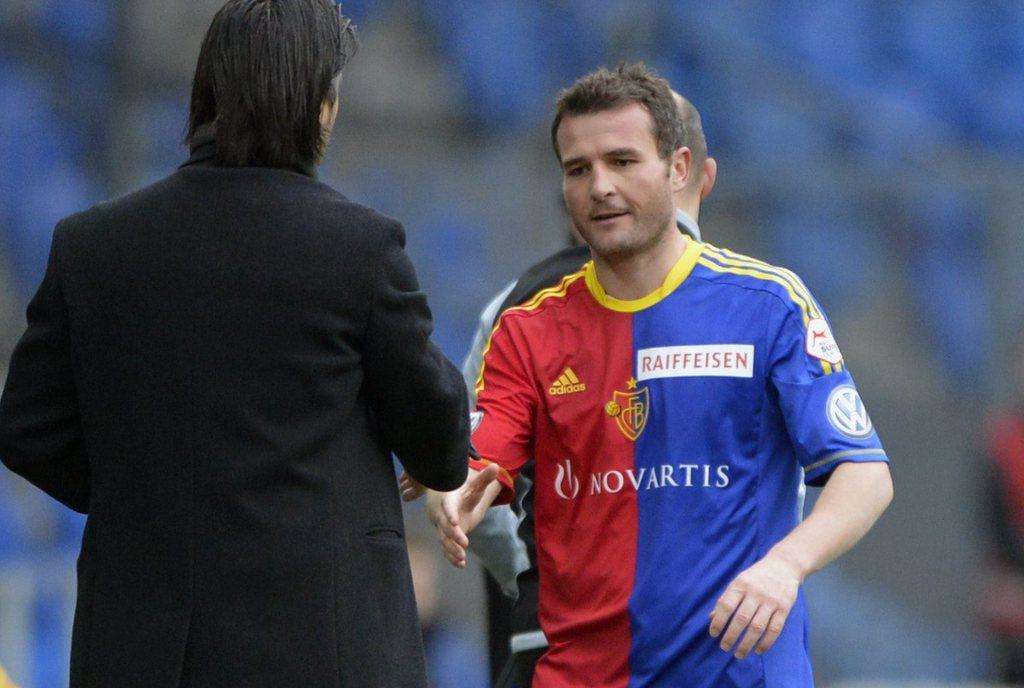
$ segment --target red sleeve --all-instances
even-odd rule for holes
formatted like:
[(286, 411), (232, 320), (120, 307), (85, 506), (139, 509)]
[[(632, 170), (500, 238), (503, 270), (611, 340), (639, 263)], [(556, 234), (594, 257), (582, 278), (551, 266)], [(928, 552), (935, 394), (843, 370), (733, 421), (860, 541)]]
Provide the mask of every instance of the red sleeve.
[(478, 470), (492, 462), (498, 464), (502, 470), (498, 477), (503, 489), (494, 503), (499, 504), (509, 503), (514, 497), (513, 479), (532, 454), (535, 411), (537, 407), (537, 391), (522, 353), (526, 350), (518, 324), (518, 318), (505, 314), (501, 318), (484, 353), (482, 369), (477, 385), (477, 410), (481, 415), (472, 436), (474, 446), (481, 458), (471, 461), (471, 467)]

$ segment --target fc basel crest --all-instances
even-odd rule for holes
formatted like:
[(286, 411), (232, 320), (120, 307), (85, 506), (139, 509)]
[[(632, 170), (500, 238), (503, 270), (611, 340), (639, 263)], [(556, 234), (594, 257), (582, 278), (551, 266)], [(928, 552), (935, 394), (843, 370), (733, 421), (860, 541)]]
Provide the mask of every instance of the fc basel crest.
[(637, 391), (622, 392), (617, 390), (613, 391), (613, 400), (608, 403), (605, 408), (607, 414), (614, 417), (619, 430), (630, 440), (635, 441), (645, 429), (649, 414), (649, 390), (646, 386), (636, 390), (637, 381), (631, 378), (627, 383), (628, 389)]

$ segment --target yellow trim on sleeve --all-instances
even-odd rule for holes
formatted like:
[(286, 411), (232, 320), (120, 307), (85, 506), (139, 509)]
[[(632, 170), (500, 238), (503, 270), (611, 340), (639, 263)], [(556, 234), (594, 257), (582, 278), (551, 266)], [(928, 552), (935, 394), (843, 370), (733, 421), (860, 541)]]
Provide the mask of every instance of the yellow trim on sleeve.
[[(476, 458), (470, 457), (470, 465), (473, 470), (482, 470), (488, 465), (493, 464), (498, 466), (500, 476), (503, 476), (507, 480), (510, 485), (514, 485), (514, 480), (509, 471), (502, 466), (497, 462), (493, 460), (484, 458)], [(477, 469), (471, 464), (476, 463), (482, 465), (482, 468)]]
[(787, 268), (772, 265), (761, 260), (739, 254), (727, 249), (705, 244), (705, 248), (707, 253), (721, 262), (728, 265), (753, 267), (766, 272), (777, 275), (786, 280), (803, 299), (807, 306), (807, 310), (811, 317), (822, 317), (820, 309), (802, 281), (797, 275)]
[(500, 314), (496, 321), (481, 355), (481, 366), (475, 384), (475, 392), (478, 398), (484, 387), (484, 372), (486, 368), (486, 356), (490, 349), (493, 337), (499, 328), (506, 314), (516, 312), (525, 312), (536, 310), (546, 299), (564, 296), (572, 284), (584, 276), (585, 268), (562, 278), (558, 284), (539, 291), (525, 303), (519, 306), (510, 307)]
[(691, 273), (702, 251), (702, 244), (689, 239), (682, 254), (658, 288), (646, 296), (633, 300), (618, 299), (607, 294), (598, 280), (593, 260), (584, 265), (586, 284), (591, 294), (599, 304), (613, 311), (630, 313), (637, 312), (655, 305), (673, 292)]
[(805, 473), (812, 471), (834, 461), (844, 458), (853, 456), (874, 455), (878, 455), (884, 457), (888, 457), (882, 448), (873, 448), (871, 449), (865, 449), (841, 451), (828, 456), (818, 461), (811, 464), (804, 468)]

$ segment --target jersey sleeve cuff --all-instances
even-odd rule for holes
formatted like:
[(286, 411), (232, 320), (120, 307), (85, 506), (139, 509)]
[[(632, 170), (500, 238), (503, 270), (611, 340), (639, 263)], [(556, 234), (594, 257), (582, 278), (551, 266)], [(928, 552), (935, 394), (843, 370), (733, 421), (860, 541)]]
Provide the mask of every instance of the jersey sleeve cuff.
[[(501, 490), (492, 505), (496, 506), (511, 503), (515, 496), (514, 480), (510, 473), (505, 469), (499, 465), (499, 469), (498, 480), (501, 486)], [(469, 462), (470, 469), (481, 471), (485, 469), (489, 464), (497, 463), (486, 459), (470, 457)]]
[(808, 486), (819, 487), (824, 485), (837, 466), (846, 462), (864, 463), (869, 462), (888, 462), (889, 460), (884, 450), (880, 448), (845, 450), (828, 455), (804, 467), (804, 481)]

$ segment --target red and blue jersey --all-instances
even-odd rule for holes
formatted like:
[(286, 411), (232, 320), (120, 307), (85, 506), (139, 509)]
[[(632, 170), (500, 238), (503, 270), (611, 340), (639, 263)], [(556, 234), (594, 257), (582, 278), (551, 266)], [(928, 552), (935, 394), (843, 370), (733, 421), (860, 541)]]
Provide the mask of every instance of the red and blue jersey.
[(536, 667), (534, 685), (542, 688), (651, 686), (800, 688), (813, 685), (806, 640), (806, 611), (801, 593), (779, 639), (767, 653), (739, 660), (722, 651), (708, 632), (710, 611), (727, 585), (795, 527), (800, 519), (802, 484), (821, 485), (840, 462), (888, 460), (819, 307), (794, 273), (692, 240), (657, 292), (636, 301), (617, 300), (603, 292), (592, 263), (502, 315), (492, 334), (477, 387), (480, 420), (472, 439), (482, 459), (502, 466), (503, 502), (512, 498), (512, 477), (530, 459), (535, 461), (536, 536), (540, 577), (540, 620), (551, 647)]

